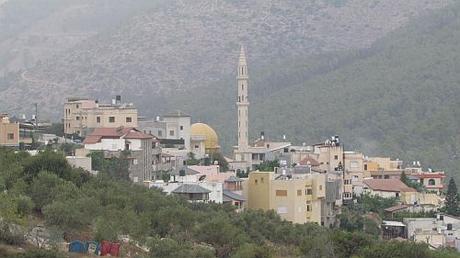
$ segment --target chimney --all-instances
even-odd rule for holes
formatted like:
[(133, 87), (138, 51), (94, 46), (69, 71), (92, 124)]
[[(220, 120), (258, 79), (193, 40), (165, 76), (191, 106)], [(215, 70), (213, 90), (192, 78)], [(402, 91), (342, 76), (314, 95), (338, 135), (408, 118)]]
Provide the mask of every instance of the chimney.
[(116, 95), (116, 104), (120, 105), (121, 103), (121, 95)]
[(264, 131), (261, 131), (260, 135), (260, 139), (263, 140), (264, 140), (265, 136)]

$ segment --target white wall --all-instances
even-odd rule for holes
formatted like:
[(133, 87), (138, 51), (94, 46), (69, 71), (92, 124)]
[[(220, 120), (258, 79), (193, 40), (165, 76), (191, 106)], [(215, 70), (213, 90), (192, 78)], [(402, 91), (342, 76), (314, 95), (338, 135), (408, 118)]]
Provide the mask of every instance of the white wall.
[[(115, 151), (124, 150), (126, 141), (125, 139), (103, 139), (99, 142), (94, 144), (85, 144), (85, 149), (92, 150), (98, 150)], [(130, 143), (130, 150), (136, 151), (137, 150), (142, 150), (141, 145), (141, 140), (139, 139), (127, 139)]]

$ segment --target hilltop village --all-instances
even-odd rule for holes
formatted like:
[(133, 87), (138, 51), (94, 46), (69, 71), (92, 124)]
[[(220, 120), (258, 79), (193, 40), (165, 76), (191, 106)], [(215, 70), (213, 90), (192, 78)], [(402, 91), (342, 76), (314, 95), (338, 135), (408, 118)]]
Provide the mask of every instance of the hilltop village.
[[(418, 161), (403, 161), (393, 157), (371, 157), (357, 150), (345, 149), (341, 138), (336, 135), (310, 143), (295, 144), (283, 137), (283, 141), (272, 141), (263, 131), (256, 137), (249, 135), (250, 118), (249, 73), (244, 46), (242, 46), (237, 64), (236, 92), (237, 120), (235, 124), (238, 139), (231, 155), (224, 155), (219, 144), (219, 134), (210, 126), (201, 122), (193, 123), (192, 116), (184, 111), (176, 111), (153, 118), (141, 117), (134, 103), (123, 103), (122, 96), (115, 96), (111, 103), (101, 103), (96, 99), (77, 97), (68, 97), (63, 105), (62, 127), (55, 128), (49, 123), (40, 122), (38, 114), (29, 119), (0, 114), (0, 146), (28, 151), (32, 156), (37, 155), (45, 149), (60, 149), (65, 153), (67, 162), (73, 167), (82, 169), (93, 175), (104, 172), (116, 178), (129, 180), (146, 188), (155, 188), (167, 195), (177, 195), (192, 203), (211, 203), (231, 205), (238, 212), (249, 210), (274, 211), (282, 219), (297, 224), (314, 223), (329, 228), (342, 228), (360, 226), (371, 232), (374, 228), (380, 238), (407, 241), (424, 242), (434, 249), (449, 247), (460, 250), (460, 219), (458, 211), (449, 207), (450, 203), (445, 172), (441, 170), (425, 168), (430, 164), (422, 164)], [(366, 208), (371, 202), (380, 204)]]

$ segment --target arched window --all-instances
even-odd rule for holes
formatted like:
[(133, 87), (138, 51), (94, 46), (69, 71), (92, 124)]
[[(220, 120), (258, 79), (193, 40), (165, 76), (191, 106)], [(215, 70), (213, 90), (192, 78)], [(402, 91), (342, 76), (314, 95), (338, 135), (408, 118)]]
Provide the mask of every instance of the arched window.
[(433, 186), (431, 185), (435, 185), (435, 180), (433, 179), (429, 179), (428, 184), (428, 185)]

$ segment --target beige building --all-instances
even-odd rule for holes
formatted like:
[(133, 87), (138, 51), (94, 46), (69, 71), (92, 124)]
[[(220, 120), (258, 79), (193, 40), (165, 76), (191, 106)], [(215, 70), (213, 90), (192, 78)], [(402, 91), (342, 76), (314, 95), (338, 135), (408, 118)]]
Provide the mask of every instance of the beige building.
[(403, 170), (402, 165), (403, 167), (403, 161), (399, 160), (393, 160), (388, 157), (367, 157), (364, 164), (365, 177), (371, 177), (377, 179), (399, 179), (401, 174)]
[(343, 170), (343, 146), (340, 144), (338, 136), (334, 136), (331, 140), (328, 140), (323, 143), (319, 144), (313, 145), (314, 154), (318, 155), (317, 160), (320, 164), (319, 168), (322, 172), (341, 171)]
[(270, 172), (266, 172), (254, 171), (249, 174), (249, 178), (244, 182), (243, 191), (247, 201), (247, 208), (252, 209), (273, 210), (284, 219), (296, 223), (303, 223), (312, 222), (321, 224), (321, 219), (322, 203), (326, 196), (326, 178), (324, 174), (310, 174), (304, 177), (288, 177)]
[(344, 190), (343, 197), (344, 201), (350, 201), (353, 199), (353, 195), (358, 195), (362, 193), (363, 186), (364, 172), (364, 156), (361, 152), (349, 151), (344, 151)]
[(0, 146), (4, 146), (17, 147), (19, 146), (19, 124), (10, 122), (9, 118), (7, 114), (0, 114)]
[(68, 98), (66, 103), (64, 105), (64, 117), (63, 121), (64, 125), (64, 133), (67, 135), (71, 135), (75, 134), (84, 137), (96, 128), (117, 128), (122, 126), (125, 127), (138, 127), (138, 110), (131, 104), (121, 103), (121, 97), (117, 96), (112, 102), (111, 104), (101, 104), (94, 100), (82, 98)]

